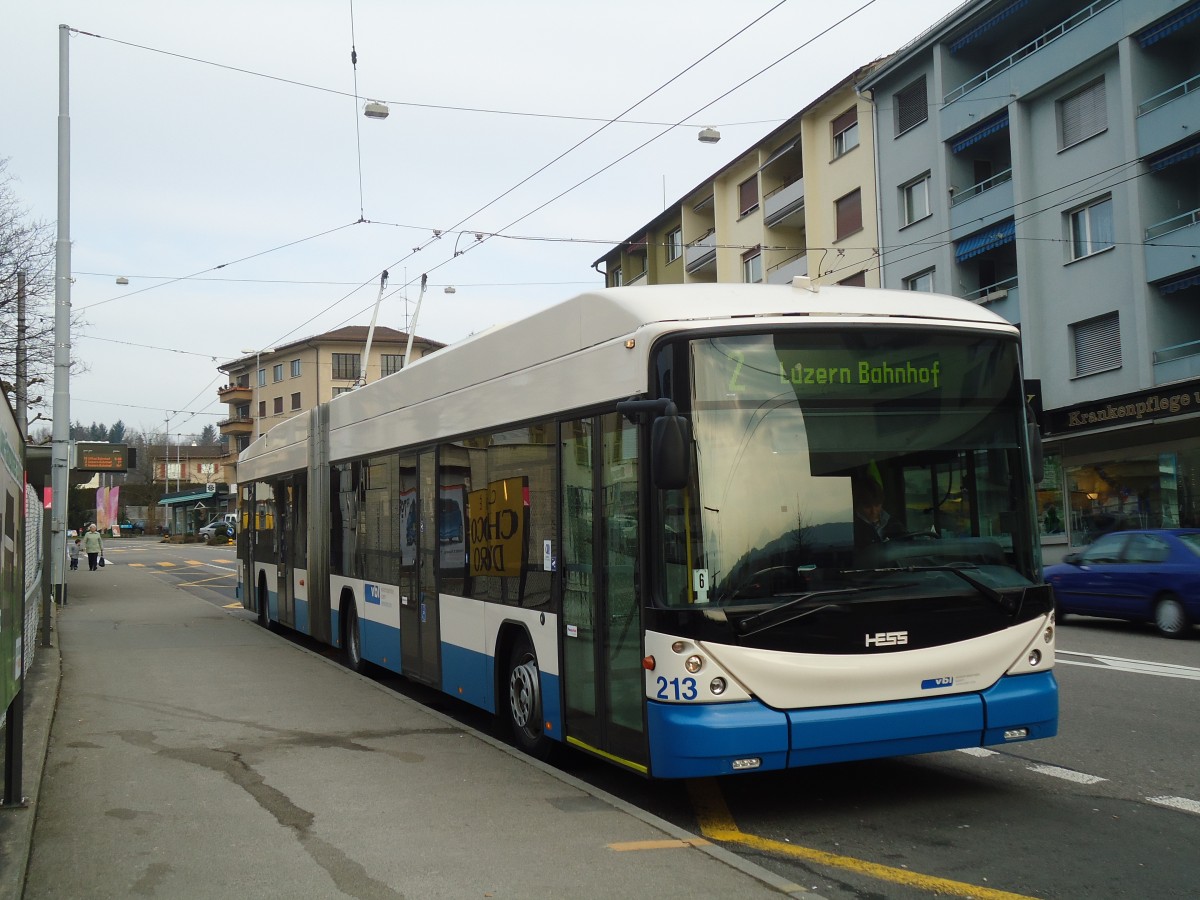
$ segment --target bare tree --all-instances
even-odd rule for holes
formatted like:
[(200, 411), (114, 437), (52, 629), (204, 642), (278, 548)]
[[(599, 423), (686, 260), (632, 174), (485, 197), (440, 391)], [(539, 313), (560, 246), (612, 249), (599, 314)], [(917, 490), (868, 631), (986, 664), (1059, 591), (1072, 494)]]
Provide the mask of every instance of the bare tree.
[[(25, 337), (27, 360), (28, 393), (27, 402), (35, 421), (42, 417), (38, 411), (49, 407), (54, 364), (54, 292), (55, 236), (52, 224), (30, 218), (28, 210), (22, 206), (14, 187), (14, 178), (8, 171), (8, 159), (0, 159), (0, 387), (11, 396), (15, 388), (18, 335), (18, 305), (19, 283), (23, 281), (25, 300)], [(72, 335), (76, 332), (80, 320), (73, 320)]]

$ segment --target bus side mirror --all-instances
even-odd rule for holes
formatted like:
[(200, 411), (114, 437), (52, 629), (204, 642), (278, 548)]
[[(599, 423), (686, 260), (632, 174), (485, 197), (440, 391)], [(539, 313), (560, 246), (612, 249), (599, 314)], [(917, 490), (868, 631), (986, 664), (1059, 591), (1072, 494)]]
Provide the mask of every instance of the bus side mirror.
[(662, 415), (653, 420), (651, 431), (651, 458), (653, 482), (659, 490), (683, 489), (688, 485), (690, 477), (691, 445), (690, 423), (686, 417), (678, 415)]

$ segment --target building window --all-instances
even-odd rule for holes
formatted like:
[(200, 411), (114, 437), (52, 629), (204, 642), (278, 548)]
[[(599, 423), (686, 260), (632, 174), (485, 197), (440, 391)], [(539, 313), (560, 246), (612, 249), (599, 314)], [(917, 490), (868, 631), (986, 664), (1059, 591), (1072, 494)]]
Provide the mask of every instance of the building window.
[(248, 448), (250, 443), (250, 435), (237, 435), (235, 439), (235, 447), (237, 452), (240, 452)]
[(862, 270), (837, 282), (840, 285), (862, 287), (866, 287), (866, 271)]
[(354, 380), (360, 377), (360, 355), (356, 353), (332, 353), (333, 378)]
[(283, 380), (283, 374), (284, 368), (282, 363), (273, 366), (272, 374), (274, 382), (279, 382)]
[(1110, 196), (1068, 213), (1071, 255), (1073, 261), (1114, 247), (1114, 229), (1112, 200)]
[(927, 172), (920, 177), (900, 187), (902, 210), (902, 217), (903, 227), (912, 224), (931, 215), (929, 197), (930, 173)]
[(746, 283), (762, 283), (762, 261), (761, 250), (756, 249), (743, 254), (742, 258), (743, 270), (743, 281)]
[(403, 366), (403, 354), (381, 354), (381, 377), (389, 375), (399, 371)]
[(893, 100), (897, 136), (926, 121), (928, 117), (928, 105), (926, 91), (926, 79), (923, 75), (893, 95)]
[(859, 134), (857, 112), (856, 106), (841, 114), (832, 121), (833, 158), (837, 158), (859, 145)]
[(332, 396), (336, 397), (343, 394), (351, 392), (354, 388), (346, 387), (334, 387), (332, 390)]
[(257, 371), (257, 382), (259, 387), (266, 386), (266, 370), (263, 368), (259, 368)]
[(276, 415), (282, 414), (284, 410), (284, 401), (282, 396), (273, 398), (273, 414)]
[(666, 239), (666, 262), (671, 262), (679, 258), (683, 254), (682, 228), (676, 228), (668, 233)]
[(301, 392), (296, 392), (291, 394), (291, 410), (297, 410), (301, 409)]
[(1114, 313), (1070, 325), (1074, 353), (1074, 378), (1116, 369), (1121, 367), (1121, 354), (1119, 320), (1119, 313)]
[(291, 361), (290, 366), (290, 374), (293, 378), (301, 376), (301, 359), (296, 359)]
[(1058, 101), (1060, 149), (1065, 149), (1107, 129), (1107, 116), (1104, 79), (1101, 79)]
[(621, 267), (618, 266), (610, 272), (610, 286), (615, 287), (623, 286), (623, 276)]
[(934, 288), (933, 278), (935, 269), (932, 268), (903, 279), (903, 285), (905, 289), (910, 291), (933, 292)]
[(258, 408), (258, 418), (265, 418), (266, 414), (266, 402), (267, 401), (263, 400), (259, 401)]
[(861, 189), (857, 189), (835, 201), (836, 233), (836, 240), (840, 240), (862, 229)]
[(739, 205), (739, 214), (743, 217), (758, 207), (758, 189), (757, 174), (743, 182), (738, 187)]

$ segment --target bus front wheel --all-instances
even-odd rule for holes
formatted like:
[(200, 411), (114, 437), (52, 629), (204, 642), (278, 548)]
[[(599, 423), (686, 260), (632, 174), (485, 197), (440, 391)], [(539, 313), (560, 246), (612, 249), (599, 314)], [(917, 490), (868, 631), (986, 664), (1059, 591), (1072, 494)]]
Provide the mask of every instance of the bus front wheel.
[(507, 685), (507, 723), (515, 744), (522, 751), (538, 759), (545, 760), (549, 758), (554, 748), (554, 743), (546, 737), (543, 728), (540, 677), (536, 654), (526, 637), (521, 636), (514, 642), (509, 657)]

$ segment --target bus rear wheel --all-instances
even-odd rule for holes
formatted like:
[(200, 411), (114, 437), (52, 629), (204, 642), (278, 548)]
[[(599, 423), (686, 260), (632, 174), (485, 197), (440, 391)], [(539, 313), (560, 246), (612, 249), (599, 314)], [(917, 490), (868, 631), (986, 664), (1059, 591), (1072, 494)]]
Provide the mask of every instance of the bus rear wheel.
[(360, 626), (355, 604), (352, 600), (346, 605), (342, 637), (343, 660), (348, 669), (357, 672), (362, 672), (364, 668), (364, 662), (362, 654)]
[(538, 759), (545, 760), (549, 758), (554, 748), (554, 743), (546, 737), (543, 728), (540, 677), (536, 654), (526, 637), (521, 636), (514, 642), (509, 657), (507, 684), (507, 724), (517, 748)]

